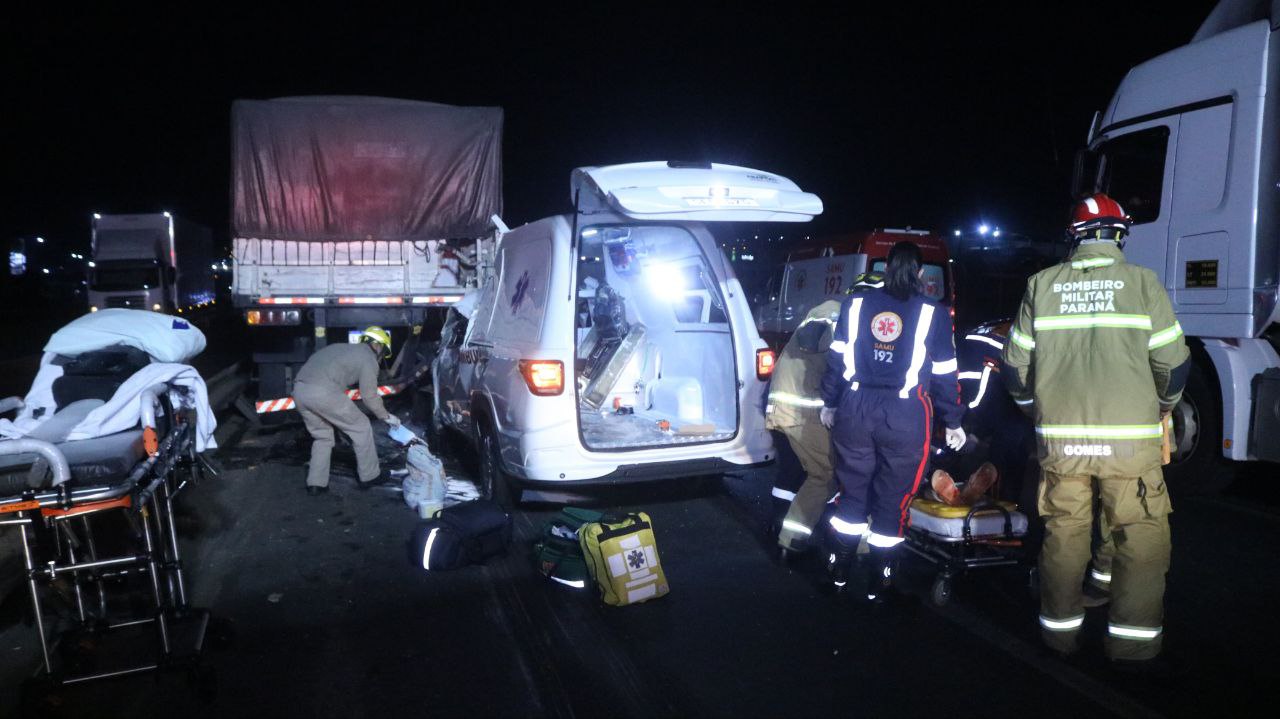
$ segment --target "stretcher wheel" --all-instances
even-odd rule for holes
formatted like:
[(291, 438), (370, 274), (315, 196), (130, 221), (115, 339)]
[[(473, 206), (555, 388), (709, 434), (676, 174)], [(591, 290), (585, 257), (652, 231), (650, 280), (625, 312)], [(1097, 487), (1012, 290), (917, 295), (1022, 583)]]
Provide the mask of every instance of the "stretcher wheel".
[(187, 678), (188, 685), (199, 700), (205, 703), (211, 703), (216, 699), (217, 691), (217, 682), (216, 671), (213, 666), (203, 663), (198, 663), (193, 665), (188, 669)]
[(940, 574), (935, 579), (932, 585), (930, 593), (930, 598), (933, 604), (938, 607), (943, 607), (949, 603), (952, 593), (952, 587), (951, 578)]
[(29, 678), (22, 683), (20, 690), (20, 700), (19, 717), (47, 718), (63, 716), (63, 700), (55, 691), (57, 685), (47, 677)]
[(234, 648), (236, 641), (236, 630), (230, 620), (223, 617), (215, 617), (210, 619), (206, 632), (205, 644), (214, 651), (225, 651)]

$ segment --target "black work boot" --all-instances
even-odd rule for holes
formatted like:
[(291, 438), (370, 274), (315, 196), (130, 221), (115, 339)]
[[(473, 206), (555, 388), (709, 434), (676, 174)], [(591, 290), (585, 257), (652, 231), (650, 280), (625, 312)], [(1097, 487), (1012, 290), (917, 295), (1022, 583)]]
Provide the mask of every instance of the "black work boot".
[(894, 574), (897, 569), (897, 553), (895, 549), (871, 547), (869, 551), (866, 580), (866, 600), (873, 605), (882, 605), (895, 602), (900, 597), (894, 585)]
[(389, 470), (385, 468), (381, 468), (378, 476), (370, 480), (366, 481), (357, 480), (357, 488), (361, 490), (367, 490), (377, 486), (384, 486), (392, 483), (392, 478)]
[(838, 541), (834, 541), (828, 554), (827, 567), (828, 576), (832, 586), (836, 592), (841, 593), (847, 590), (850, 572), (856, 552), (856, 546), (851, 548)]

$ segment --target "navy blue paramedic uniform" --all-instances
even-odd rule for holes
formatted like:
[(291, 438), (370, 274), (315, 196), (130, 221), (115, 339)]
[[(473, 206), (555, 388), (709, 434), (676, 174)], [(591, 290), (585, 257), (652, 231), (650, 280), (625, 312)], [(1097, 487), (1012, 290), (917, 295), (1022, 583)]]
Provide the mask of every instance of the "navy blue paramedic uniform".
[(836, 457), (835, 474), (840, 490), (830, 524), (845, 547), (855, 546), (864, 533), (870, 546), (889, 549), (901, 542), (908, 520), (909, 504), (923, 476), (927, 462), (934, 411), (948, 428), (959, 428), (963, 414), (957, 376), (957, 362), (951, 320), (947, 310), (917, 293), (903, 302), (881, 289), (849, 296), (842, 302), (822, 384), (824, 406), (837, 409), (831, 434)]

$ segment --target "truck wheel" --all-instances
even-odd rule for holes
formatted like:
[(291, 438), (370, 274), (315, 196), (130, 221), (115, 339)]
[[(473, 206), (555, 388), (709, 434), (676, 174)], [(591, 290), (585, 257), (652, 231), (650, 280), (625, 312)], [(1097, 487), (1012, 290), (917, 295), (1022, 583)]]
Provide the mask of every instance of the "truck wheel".
[(1172, 411), (1173, 427), (1172, 462), (1164, 468), (1164, 475), (1172, 493), (1186, 495), (1204, 495), (1220, 493), (1234, 480), (1234, 470), (1230, 462), (1221, 456), (1222, 428), (1221, 404), (1214, 386), (1210, 384), (1213, 378), (1206, 366), (1193, 356), (1191, 371), (1181, 401)]
[(506, 508), (510, 508), (512, 504), (511, 479), (502, 468), (499, 446), (496, 433), (487, 423), (482, 423), (479, 430), (480, 434), (478, 449), (479, 458), (478, 487), (481, 498), (491, 500)]

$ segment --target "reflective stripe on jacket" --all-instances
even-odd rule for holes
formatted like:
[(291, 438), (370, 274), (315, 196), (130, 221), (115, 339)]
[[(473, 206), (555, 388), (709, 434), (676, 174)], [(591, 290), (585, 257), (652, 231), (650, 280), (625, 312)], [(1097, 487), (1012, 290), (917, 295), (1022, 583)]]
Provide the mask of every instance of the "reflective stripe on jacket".
[(1188, 359), (1188, 351), (1166, 290), (1151, 270), (1126, 263), (1122, 252), (1113, 242), (1082, 244), (1068, 261), (1042, 271), (1031, 278), (1004, 351), (1007, 389), (1021, 405), (1033, 401), (1042, 468), (1062, 475), (1137, 476), (1161, 464), (1161, 429), (1158, 408), (1177, 403), (1182, 389), (1171, 387), (1170, 374)]
[(918, 294), (901, 301), (882, 289), (852, 295), (843, 302), (830, 348), (822, 388), (823, 400), (827, 407), (837, 407), (845, 391), (857, 391), (862, 387), (895, 390), (904, 401), (912, 396), (916, 387), (921, 385), (930, 394), (935, 411), (946, 427), (958, 428), (963, 414), (957, 376), (958, 366), (950, 316), (946, 309)]
[(832, 339), (832, 333), (840, 307), (839, 300), (826, 300), (812, 309), (789, 339), (782, 351), (770, 381), (766, 422), (767, 429), (781, 429), (809, 424), (817, 424), (823, 403), (820, 390), (821, 381), (826, 365), (826, 354)]

